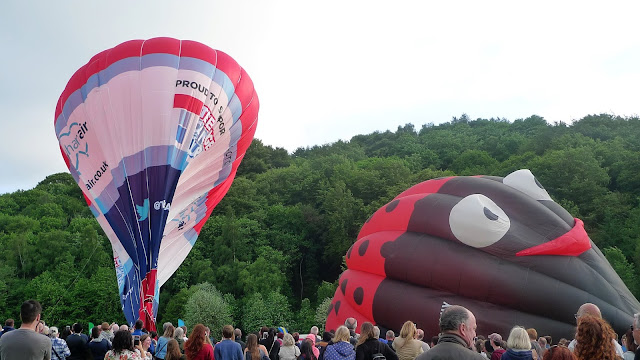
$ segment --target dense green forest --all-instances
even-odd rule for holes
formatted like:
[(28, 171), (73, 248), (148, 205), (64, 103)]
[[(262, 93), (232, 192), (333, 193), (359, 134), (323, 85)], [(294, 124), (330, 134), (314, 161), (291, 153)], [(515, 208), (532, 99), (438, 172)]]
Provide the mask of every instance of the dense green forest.
[[(470, 119), (465, 114), (444, 124), (406, 125), (390, 131), (354, 136), (351, 140), (296, 150), (292, 153), (253, 140), (230, 191), (213, 212), (188, 258), (161, 290), (158, 321), (201, 320), (193, 313), (205, 314), (197, 299), (209, 299), (223, 310), (213, 311), (211, 321), (231, 322), (253, 332), (259, 324), (284, 325), (305, 333), (313, 323), (320, 324), (327, 297), (332, 297), (343, 263), (343, 256), (355, 240), (360, 227), (371, 214), (409, 186), (440, 176), (485, 174), (503, 176), (522, 167), (530, 169), (554, 199), (575, 216), (583, 219), (591, 239), (598, 245), (637, 298), (640, 293), (638, 280), (640, 260), (640, 118), (602, 114), (585, 117), (571, 124), (561, 123), (550, 124), (538, 115), (510, 122), (504, 119)], [(50, 324), (63, 325), (79, 322), (124, 321), (119, 302), (110, 243), (91, 214), (78, 187), (68, 173), (50, 175), (33, 189), (0, 195), (0, 319), (18, 318), (18, 309), (24, 299), (35, 298), (44, 303), (43, 319)]]

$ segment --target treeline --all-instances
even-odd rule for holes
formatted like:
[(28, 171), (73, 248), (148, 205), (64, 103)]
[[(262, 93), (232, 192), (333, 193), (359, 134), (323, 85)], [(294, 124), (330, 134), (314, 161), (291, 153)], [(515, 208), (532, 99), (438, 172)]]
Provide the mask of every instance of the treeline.
[[(584, 220), (590, 237), (602, 249), (633, 293), (638, 297), (640, 217), (640, 118), (605, 115), (587, 116), (572, 124), (550, 124), (537, 115), (511, 122), (504, 119), (470, 119), (465, 115), (440, 125), (426, 124), (417, 129), (411, 123), (391, 131), (354, 136), (350, 141), (299, 149), (291, 154), (255, 139), (245, 157), (230, 191), (214, 211), (188, 258), (161, 290), (158, 321), (197, 320), (197, 315), (207, 313), (194, 297), (208, 299), (218, 307), (209, 316), (225, 315), (224, 319), (253, 332), (258, 325), (283, 325), (305, 332), (314, 324), (321, 325), (327, 297), (331, 297), (343, 265), (343, 258), (367, 217), (402, 191), (419, 182), (440, 176), (487, 174), (501, 176), (522, 168), (530, 169), (554, 199), (575, 216)], [(124, 321), (120, 308), (110, 243), (91, 214), (70, 174), (52, 174), (31, 190), (0, 195), (0, 318), (15, 317), (22, 300), (35, 297), (44, 304), (44, 321), (64, 325), (79, 321)]]

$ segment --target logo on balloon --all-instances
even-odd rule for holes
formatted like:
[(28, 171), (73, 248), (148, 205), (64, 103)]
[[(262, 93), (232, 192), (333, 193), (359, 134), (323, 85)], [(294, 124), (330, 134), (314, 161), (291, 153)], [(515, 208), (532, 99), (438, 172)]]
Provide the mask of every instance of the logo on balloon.
[(143, 221), (148, 218), (149, 210), (149, 198), (145, 199), (142, 206), (136, 205), (136, 209), (138, 214), (138, 221)]
[(60, 134), (59, 141), (66, 154), (70, 161), (75, 161), (74, 166), (75, 170), (79, 170), (79, 164), (81, 156), (89, 157), (88, 148), (88, 144), (85, 138), (88, 131), (87, 123), (80, 124), (74, 121), (69, 127), (68, 132)]

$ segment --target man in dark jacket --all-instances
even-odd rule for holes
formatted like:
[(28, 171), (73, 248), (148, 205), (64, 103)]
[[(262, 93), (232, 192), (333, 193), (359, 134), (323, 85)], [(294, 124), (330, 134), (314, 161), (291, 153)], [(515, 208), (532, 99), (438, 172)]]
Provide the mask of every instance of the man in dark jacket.
[(72, 327), (73, 333), (66, 338), (67, 345), (70, 350), (71, 354), (66, 360), (84, 360), (92, 358), (91, 352), (88, 346), (88, 337), (82, 333), (83, 329), (82, 325), (76, 322)]
[(449, 359), (454, 360), (480, 360), (484, 359), (480, 354), (470, 349), (476, 334), (476, 328), (477, 328), (475, 316), (467, 309), (461, 306), (453, 305), (444, 310), (440, 318), (439, 324), (441, 333), (437, 345), (417, 357), (416, 360), (445, 360)]
[(0, 333), (0, 337), (4, 334), (10, 331), (14, 330), (14, 320), (10, 318), (5, 321), (5, 325)]

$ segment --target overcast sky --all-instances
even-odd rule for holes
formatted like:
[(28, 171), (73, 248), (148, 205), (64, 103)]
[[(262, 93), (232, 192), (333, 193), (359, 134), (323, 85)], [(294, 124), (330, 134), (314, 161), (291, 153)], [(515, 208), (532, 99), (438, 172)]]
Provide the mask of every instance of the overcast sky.
[(418, 128), (423, 124), (444, 122), (465, 113), (474, 118), (504, 117), (511, 121), (537, 114), (550, 121), (571, 121), (596, 112), (628, 116), (640, 113), (640, 32), (637, 27), (640, 2), (532, 1), (306, 1), (237, 0), (229, 1), (119, 1), (53, 1), (1, 0), (0, 11), (0, 193), (32, 188), (49, 174), (66, 171), (52, 125), (56, 102), (71, 75), (97, 53), (127, 40), (165, 36), (198, 41), (232, 55), (253, 79), (261, 104), (257, 137), (266, 144), (292, 151), (296, 148), (350, 139), (353, 135), (387, 130), (411, 122)]

